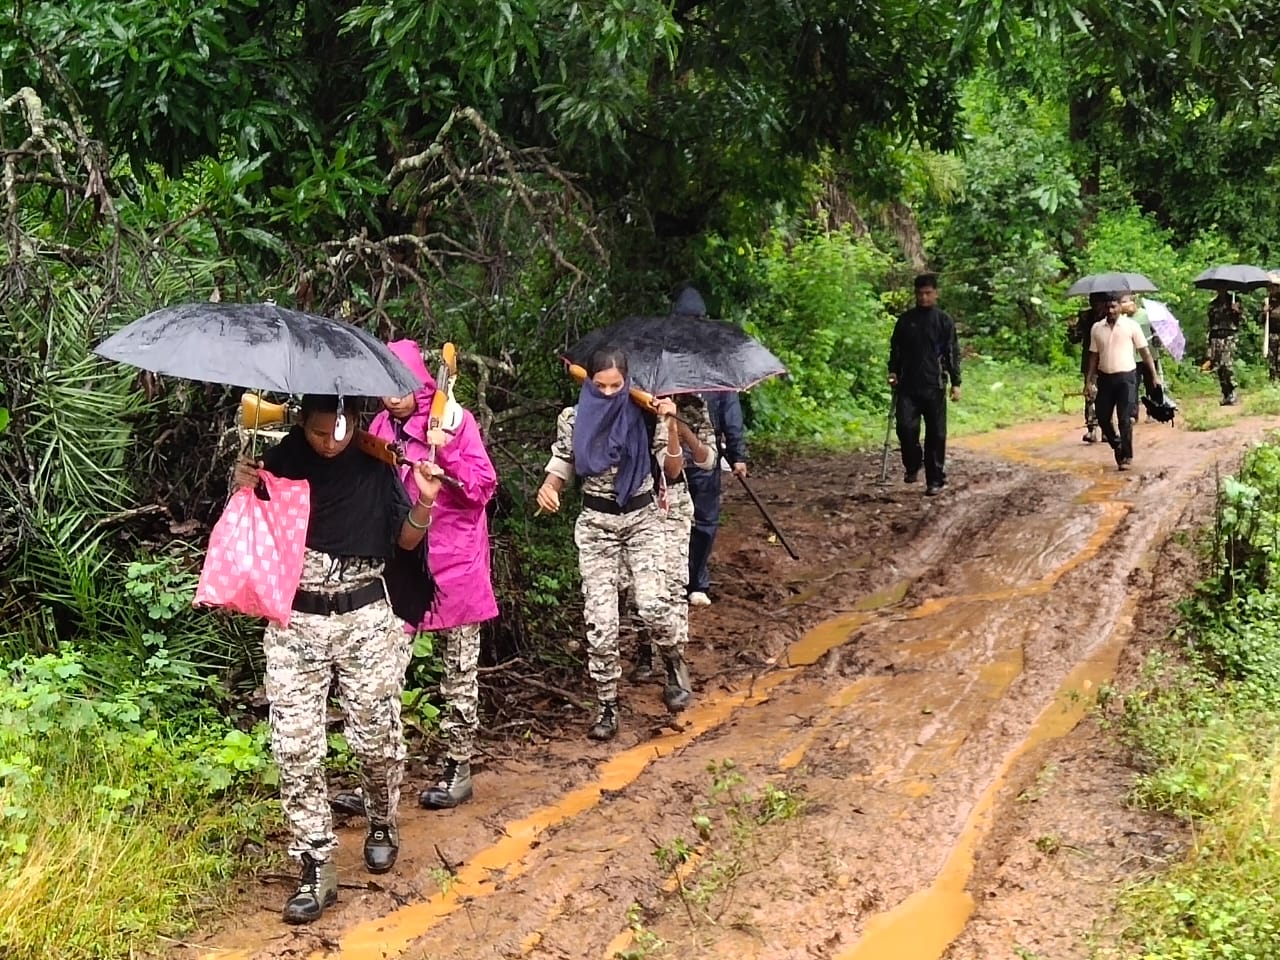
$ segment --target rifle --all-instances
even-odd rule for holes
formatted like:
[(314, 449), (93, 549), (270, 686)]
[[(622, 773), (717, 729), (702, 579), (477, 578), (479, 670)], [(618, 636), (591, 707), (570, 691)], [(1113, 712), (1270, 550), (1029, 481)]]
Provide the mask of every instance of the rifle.
[[(446, 413), (451, 403), (455, 403), (453, 396), (453, 387), (456, 376), (456, 348), (452, 342), (446, 342), (441, 348), (441, 363), (437, 371), (436, 391), (433, 397), (428, 422), (428, 430), (443, 429)], [(438, 447), (431, 445), (427, 463), (435, 464)]]
[[(241, 397), (239, 416), (241, 430), (255, 434), (260, 432), (279, 437), (285, 435), (276, 428), (290, 425), (297, 420), (298, 407), (290, 404), (279, 404), (266, 401), (258, 393), (246, 392)], [(357, 429), (353, 437), (353, 442), (361, 452), (393, 467), (414, 466), (406, 457), (402, 447), (398, 444), (382, 440), (362, 429)], [(461, 487), (460, 481), (448, 475), (442, 475), (442, 481), (456, 488)]]

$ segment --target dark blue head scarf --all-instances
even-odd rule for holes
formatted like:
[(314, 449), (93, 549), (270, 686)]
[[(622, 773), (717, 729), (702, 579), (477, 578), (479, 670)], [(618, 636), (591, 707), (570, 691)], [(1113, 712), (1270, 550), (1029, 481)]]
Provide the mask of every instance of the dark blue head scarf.
[(642, 411), (633, 403), (629, 395), (631, 383), (628, 377), (621, 390), (610, 396), (604, 396), (590, 379), (583, 383), (577, 406), (573, 438), (574, 471), (582, 476), (600, 475), (616, 465), (615, 494), (618, 504), (623, 505), (639, 491), (646, 477), (651, 475), (650, 439)]

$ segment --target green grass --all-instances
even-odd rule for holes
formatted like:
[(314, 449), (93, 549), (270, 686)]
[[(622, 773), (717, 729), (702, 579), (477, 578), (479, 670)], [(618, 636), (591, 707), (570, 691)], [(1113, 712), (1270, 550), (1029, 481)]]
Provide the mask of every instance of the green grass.
[(181, 729), (146, 705), (155, 689), (141, 682), (108, 698), (88, 680), (81, 656), (69, 648), (61, 654), (18, 660), (0, 669), (0, 954), (7, 960), (112, 960), (147, 953), (162, 935), (187, 930), (201, 912), (214, 906), (228, 879), (242, 868), (246, 840), (262, 844), (267, 824), (278, 820), (277, 806), (259, 798), (274, 769), (266, 758), (266, 730), (243, 733), (215, 714), (188, 715)]
[(0, 888), (0, 940), (6, 960), (29, 960), (131, 957), (154, 943), (160, 934), (183, 932), (202, 909), (210, 909), (240, 863), (240, 843), (256, 817), (252, 809), (238, 804), (193, 804), (189, 792), (177, 786), (151, 792), (145, 803), (130, 802), (134, 784), (156, 772), (128, 755), (107, 756), (90, 742), (54, 737), (49, 744), (60, 753), (21, 807), (25, 854), (10, 856), (6, 880)]
[[(1122, 898), (1123, 938), (1118, 947), (1098, 951), (1099, 958), (1138, 957), (1153, 960), (1217, 960), (1224, 958), (1280, 959), (1280, 720), (1280, 571), (1269, 549), (1280, 521), (1280, 447), (1262, 444), (1248, 455), (1239, 477), (1223, 480), (1221, 532), (1213, 551), (1212, 577), (1182, 608), (1181, 621), (1163, 652), (1152, 654), (1135, 689), (1124, 697), (1116, 728), (1137, 755), (1142, 771), (1131, 794), (1138, 804), (1188, 821), (1189, 852), (1160, 874), (1129, 889)], [(1270, 586), (1249, 572), (1257, 568), (1244, 563), (1232, 574), (1225, 565), (1225, 543), (1253, 543), (1257, 554), (1243, 554), (1264, 565)], [(1255, 387), (1258, 409), (1268, 409), (1280, 399), (1274, 387)]]

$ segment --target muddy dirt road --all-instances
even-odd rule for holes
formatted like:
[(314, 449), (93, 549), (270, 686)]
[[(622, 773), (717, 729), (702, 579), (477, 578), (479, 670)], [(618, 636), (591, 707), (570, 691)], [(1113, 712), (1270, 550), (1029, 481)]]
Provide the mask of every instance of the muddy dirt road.
[[(698, 698), (678, 730), (660, 727), (659, 687), (626, 688), (623, 731), (613, 745), (593, 745), (582, 738), (590, 717), (567, 712), (562, 739), (539, 745), (496, 743), (477, 777), (475, 802), (446, 814), (407, 810), (400, 866), (373, 885), (358, 865), (362, 822), (341, 830), (341, 903), (311, 929), (286, 929), (276, 919), (287, 885), (246, 884), (244, 912), (173, 956), (223, 958), (644, 957), (651, 956), (889, 960), (1015, 956), (1015, 949), (1055, 958), (1083, 956), (1090, 905), (1071, 893), (1124, 873), (1071, 869), (1033, 877), (1054, 852), (1058, 836), (1028, 837), (1019, 803), (1040, 799), (1080, 829), (1075, 847), (1108, 830), (1111, 866), (1129, 862), (1126, 844), (1150, 843), (1157, 826), (1111, 823), (1091, 802), (1117, 807), (1125, 772), (1078, 725), (1114, 672), (1151, 585), (1150, 558), (1212, 482), (1213, 464), (1234, 470), (1240, 451), (1269, 425), (1249, 420), (1206, 434), (1141, 423), (1133, 472), (1118, 473), (1107, 450), (1083, 446), (1074, 420), (1065, 417), (953, 444), (948, 492), (929, 501), (892, 471), (890, 486), (877, 487), (878, 457), (789, 463), (760, 474), (757, 486), (803, 559), (791, 562), (736, 492), (717, 552), (718, 604), (694, 611), (691, 648)], [(1074, 758), (1089, 765), (1089, 775), (1051, 776)]]

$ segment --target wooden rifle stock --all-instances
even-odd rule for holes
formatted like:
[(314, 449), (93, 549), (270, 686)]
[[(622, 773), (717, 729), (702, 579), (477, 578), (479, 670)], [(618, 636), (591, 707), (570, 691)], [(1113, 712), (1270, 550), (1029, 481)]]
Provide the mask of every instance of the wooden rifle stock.
[[(288, 405), (273, 403), (263, 400), (260, 395), (248, 392), (241, 397), (240, 418), (242, 428), (247, 430), (266, 429), (291, 425), (295, 420), (296, 409)], [(356, 429), (352, 440), (361, 452), (392, 467), (411, 465), (398, 445), (381, 439), (362, 429)], [(443, 474), (442, 481), (456, 488), (461, 488), (460, 480)]]

